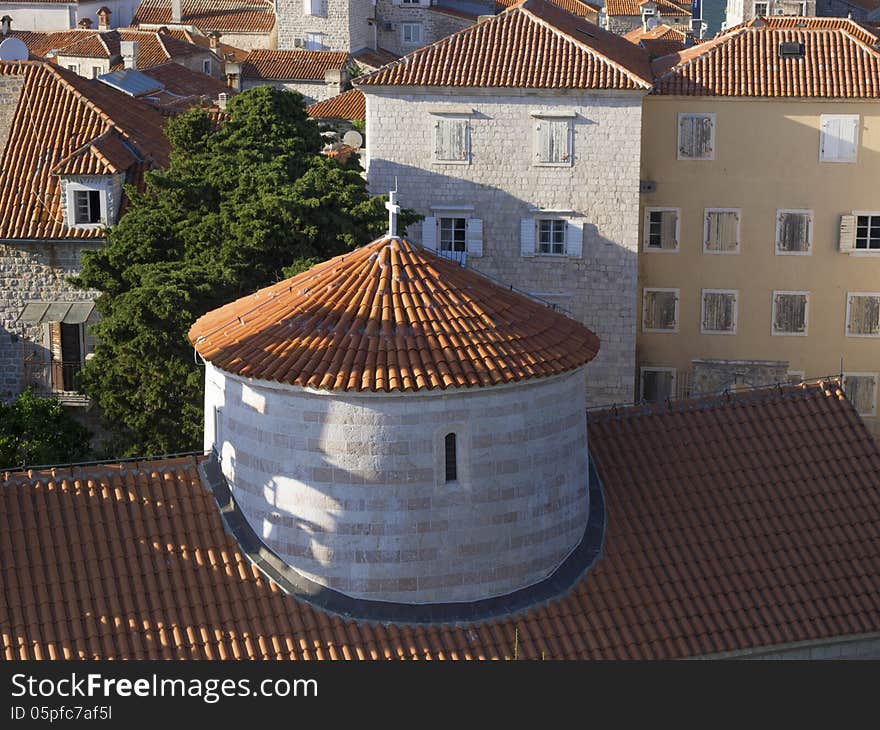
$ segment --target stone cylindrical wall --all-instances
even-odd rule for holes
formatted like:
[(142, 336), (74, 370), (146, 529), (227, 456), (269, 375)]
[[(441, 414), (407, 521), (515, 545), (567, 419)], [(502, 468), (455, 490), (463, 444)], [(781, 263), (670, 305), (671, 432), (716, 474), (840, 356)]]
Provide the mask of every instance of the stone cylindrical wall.
[[(206, 447), (215, 447), (220, 455), (223, 472), (246, 519), (268, 547), (299, 572), (317, 583), (357, 598), (408, 603), (465, 602), (508, 593), (536, 583), (552, 573), (581, 540), (588, 516), (585, 380), (583, 368), (559, 376), (504, 386), (419, 393), (328, 393), (241, 378), (206, 365)], [(456, 433), (458, 479), (446, 482), (444, 440), (448, 433)]]

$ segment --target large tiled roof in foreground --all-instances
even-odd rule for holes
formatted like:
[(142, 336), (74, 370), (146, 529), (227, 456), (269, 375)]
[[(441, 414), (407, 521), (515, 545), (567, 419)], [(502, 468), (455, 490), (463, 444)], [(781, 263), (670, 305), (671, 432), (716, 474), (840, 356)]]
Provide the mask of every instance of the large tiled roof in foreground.
[(324, 81), (326, 72), (332, 70), (339, 71), (346, 66), (349, 56), (348, 52), (293, 50), (265, 50), (259, 49), (249, 53), (242, 65), (241, 74), (243, 79), (288, 80), (305, 80)]
[(647, 54), (641, 49), (546, 0), (526, 0), (500, 14), (418, 50), (356, 81), (357, 85), (426, 85), (430, 86), (607, 89), (644, 89), (650, 86), (651, 75)]
[(353, 89), (311, 105), (305, 110), (311, 118), (324, 119), (365, 120), (366, 115), (365, 106), (365, 98), (363, 92), (357, 89)]
[[(701, 44), (658, 59), (653, 62), (655, 77), (655, 93), (672, 95), (816, 98), (876, 98), (880, 93), (880, 51), (868, 42), (869, 30), (853, 22), (828, 23), (826, 19), (800, 18), (796, 24), (790, 19), (779, 27), (762, 21), (740, 26)], [(779, 47), (782, 42), (803, 45), (803, 57), (779, 58)]]
[(201, 316), (188, 333), (201, 357), (223, 370), (242, 376), (328, 390), (349, 391), (410, 391), (493, 385), (559, 374), (579, 367), (597, 356), (599, 339), (582, 324), (451, 261), (401, 239), (384, 238)]
[(743, 651), (880, 632), (880, 453), (855, 412), (835, 387), (805, 386), (594, 414), (590, 418), (590, 444), (603, 483), (609, 519), (602, 557), (567, 596), (517, 615), (468, 625), (415, 625), (358, 622), (330, 615), (282, 591), (253, 567), (225, 530), (212, 495), (202, 487), (194, 462), (171, 461), (8, 476), (0, 489), (0, 644), (4, 658), (505, 659), (663, 659)]
[(130, 183), (140, 181), (144, 170), (167, 163), (170, 148), (164, 133), (165, 118), (149, 105), (112, 89), (97, 81), (85, 79), (70, 71), (42, 62), (0, 62), (0, 78), (20, 80), (23, 85), (0, 162), (0, 239), (42, 239), (101, 238), (105, 235), (101, 228), (70, 228), (63, 221), (60, 183), (56, 170), (102, 173), (109, 171), (126, 172)]

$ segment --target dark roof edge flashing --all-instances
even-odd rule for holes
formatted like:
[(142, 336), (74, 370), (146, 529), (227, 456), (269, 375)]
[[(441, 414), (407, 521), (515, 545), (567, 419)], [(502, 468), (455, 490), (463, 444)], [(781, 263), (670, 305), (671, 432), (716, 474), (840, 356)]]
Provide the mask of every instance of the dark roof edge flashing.
[(413, 624), (468, 624), (516, 615), (562, 597), (574, 587), (601, 556), (607, 522), (603, 488), (591, 456), (588, 483), (590, 513), (581, 541), (552, 574), (540, 582), (505, 595), (464, 603), (407, 604), (354, 598), (309, 580), (288, 565), (264, 544), (247, 521), (234, 499), (215, 452), (209, 459), (200, 463), (198, 469), (204, 485), (214, 494), (226, 529), (236, 541), (240, 549), (265, 576), (273, 581), (285, 592), (323, 611), (338, 615), (344, 619), (378, 623)]

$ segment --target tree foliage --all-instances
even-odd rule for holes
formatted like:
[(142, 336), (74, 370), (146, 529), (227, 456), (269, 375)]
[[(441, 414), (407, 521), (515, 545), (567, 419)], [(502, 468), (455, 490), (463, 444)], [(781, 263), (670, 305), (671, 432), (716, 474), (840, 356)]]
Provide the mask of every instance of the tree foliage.
[(369, 196), (357, 165), (341, 164), (321, 154), (322, 140), (316, 124), (307, 118), (300, 94), (259, 86), (229, 100), (226, 119), (218, 129), (206, 112), (196, 109), (170, 121), (166, 130), (173, 149), (169, 169), (147, 173), (144, 193), (127, 188), (128, 210), (108, 233), (106, 247), (84, 255), (82, 271), (73, 283), (102, 292), (96, 303), (102, 320), (93, 328), (98, 341), (94, 356), (81, 373), (80, 386), (99, 406), (116, 438), (118, 454), (172, 453), (200, 447), (203, 427), (203, 377), (185, 333), (199, 316), (223, 304), (283, 278), (285, 270), (296, 271), (374, 239), (386, 228), (385, 198)]
[(66, 463), (84, 460), (90, 455), (90, 432), (65, 411), (60, 401), (53, 398), (40, 398), (27, 388), (16, 400), (8, 404), (0, 403), (0, 467), (14, 467)]

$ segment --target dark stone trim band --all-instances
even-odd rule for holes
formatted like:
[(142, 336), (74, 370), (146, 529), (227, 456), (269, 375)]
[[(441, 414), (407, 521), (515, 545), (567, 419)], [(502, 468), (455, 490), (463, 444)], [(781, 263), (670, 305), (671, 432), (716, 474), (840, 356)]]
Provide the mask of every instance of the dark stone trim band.
[(471, 602), (416, 604), (376, 601), (352, 597), (309, 580), (288, 565), (264, 544), (247, 521), (234, 499), (215, 455), (198, 466), (203, 480), (210, 488), (217, 502), (226, 527), (247, 557), (268, 577), (287, 593), (320, 609), (353, 620), (400, 624), (461, 623), (467, 624), (520, 613), (561, 597), (577, 584), (600, 556), (607, 522), (603, 488), (591, 456), (588, 483), (590, 512), (584, 533), (578, 545), (551, 575), (538, 583), (504, 595)]

